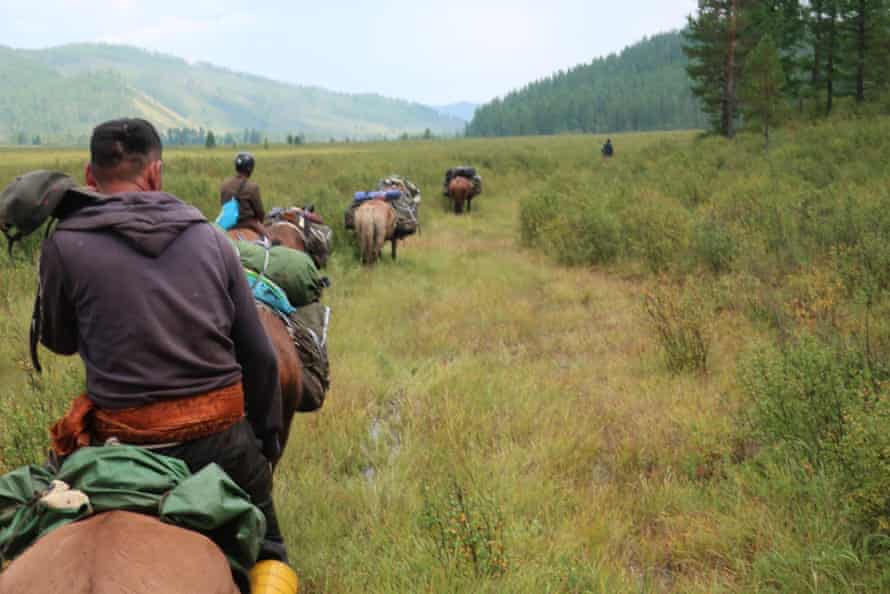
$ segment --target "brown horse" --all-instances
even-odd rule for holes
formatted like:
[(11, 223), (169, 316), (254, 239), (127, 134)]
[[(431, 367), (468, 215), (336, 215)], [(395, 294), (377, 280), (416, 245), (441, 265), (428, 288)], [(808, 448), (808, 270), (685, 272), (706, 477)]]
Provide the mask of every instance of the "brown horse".
[(124, 511), (110, 511), (56, 529), (29, 548), (0, 574), (0, 594), (239, 594), (226, 558), (214, 543), (201, 534), (163, 523), (156, 518)]
[(283, 431), (281, 436), (281, 447), (283, 452), (287, 443), (292, 419), (299, 407), (302, 396), (302, 379), (303, 369), (301, 360), (284, 322), (279, 315), (266, 306), (257, 304), (257, 308), (260, 320), (275, 350), (278, 367), (279, 380), (282, 396), (283, 424)]
[(455, 214), (462, 214), (464, 209), (464, 204), (466, 204), (467, 213), (471, 211), (471, 201), (474, 196), (473, 189), (473, 185), (472, 181), (462, 176), (455, 176), (450, 182), (448, 186), (448, 195), (453, 203), (453, 209)]
[(390, 239), (392, 248), (392, 259), (396, 260), (397, 246), (397, 240), (395, 233), (397, 221), (394, 209), (384, 201), (379, 199), (374, 199), (366, 201), (356, 209), (354, 218), (355, 229), (358, 236), (362, 264), (373, 265), (381, 256), (382, 248), (385, 241)]
[[(305, 244), (302, 235), (296, 226), (292, 223), (288, 221), (279, 221), (266, 225), (265, 230), (265, 236), (274, 243), (299, 251), (306, 252)], [(228, 236), (233, 239), (245, 241), (254, 241), (261, 240), (262, 236), (254, 230), (248, 229), (235, 229), (226, 232)]]

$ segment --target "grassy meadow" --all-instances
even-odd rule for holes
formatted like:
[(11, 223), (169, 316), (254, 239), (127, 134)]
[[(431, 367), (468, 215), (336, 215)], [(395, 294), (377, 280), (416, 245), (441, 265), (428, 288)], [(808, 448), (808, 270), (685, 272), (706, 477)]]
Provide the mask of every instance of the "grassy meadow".
[[(258, 148), (256, 175), (267, 206), (314, 203), (335, 229), (336, 251), (327, 271), (333, 282), (324, 299), (334, 310), (329, 344), (333, 386), (322, 411), (296, 417), (292, 438), (276, 476), (276, 503), (304, 593), (523, 593), (888, 592), (888, 458), (885, 335), (886, 220), (890, 198), (886, 119), (779, 131), (769, 157), (761, 155), (755, 135), (727, 141), (679, 133), (615, 135), (616, 158), (606, 162), (598, 155), (602, 137), (580, 136)], [(35, 237), (0, 267), (0, 472), (42, 458), (48, 426), (84, 386), (80, 361), (40, 351), (45, 373), (33, 374), (26, 349), (39, 243)], [(408, 176), (423, 190), (422, 233), (401, 244), (397, 261), (362, 270), (341, 220), (350, 195), (392, 172)], [(218, 183), (231, 171), (232, 150), (166, 151), (164, 188), (216, 216)], [(30, 169), (53, 168), (80, 175), (86, 152), (0, 149), (0, 183)], [(462, 218), (447, 213), (440, 191), (444, 169), (464, 162), (479, 167), (486, 189)]]

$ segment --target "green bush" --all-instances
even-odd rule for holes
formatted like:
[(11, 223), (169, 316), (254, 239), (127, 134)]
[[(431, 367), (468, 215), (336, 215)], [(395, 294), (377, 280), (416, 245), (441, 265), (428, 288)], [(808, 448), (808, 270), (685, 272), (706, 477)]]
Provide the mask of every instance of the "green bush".
[(694, 250), (701, 261), (716, 274), (727, 272), (731, 269), (732, 262), (736, 254), (736, 246), (735, 241), (727, 228), (710, 219), (696, 224), (694, 235)]
[(847, 411), (844, 416), (845, 429), (835, 451), (836, 459), (842, 469), (840, 480), (848, 496), (854, 520), (865, 534), (881, 533), (890, 536), (890, 430), (890, 394), (885, 392), (879, 396)]
[(863, 398), (870, 391), (872, 383), (860, 354), (844, 348), (828, 345), (809, 335), (805, 335), (781, 352), (775, 348), (764, 348), (750, 354), (740, 364), (740, 381), (742, 388), (753, 404), (752, 417), (755, 432), (763, 442), (775, 444), (781, 443), (797, 453), (812, 466), (823, 465), (845, 437), (846, 415), (862, 406)]
[(647, 265), (652, 272), (657, 273), (664, 271), (673, 263), (685, 255), (685, 250), (689, 242), (689, 213), (675, 200), (655, 192), (640, 192), (623, 212), (623, 223), (622, 234), (629, 238), (631, 248)]
[(599, 205), (582, 206), (577, 205), (562, 216), (554, 220), (541, 240), (546, 249), (556, 257), (559, 262), (570, 265), (603, 264), (613, 261), (622, 250), (620, 224), (616, 217), (605, 208)]
[(554, 204), (559, 202), (547, 196), (532, 192), (520, 198), (520, 236), (525, 245), (534, 245), (543, 234), (543, 230), (550, 224), (555, 216)]

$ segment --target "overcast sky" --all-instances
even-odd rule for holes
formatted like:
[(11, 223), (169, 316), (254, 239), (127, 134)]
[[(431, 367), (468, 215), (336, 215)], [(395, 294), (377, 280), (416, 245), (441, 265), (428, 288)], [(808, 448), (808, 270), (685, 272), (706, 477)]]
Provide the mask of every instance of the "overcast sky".
[(14, 47), (39, 48), (74, 42), (99, 41), (125, 43), (285, 81), (347, 92), (373, 92), (435, 105), (465, 100), (481, 103), (549, 74), (622, 49), (648, 35), (679, 28), (698, 3), (694, 0), (455, 0), (444, 2), (417, 0), (151, 0), (40, 0), (36, 2), (1, 0), (3, 17), (0, 21), (0, 43)]

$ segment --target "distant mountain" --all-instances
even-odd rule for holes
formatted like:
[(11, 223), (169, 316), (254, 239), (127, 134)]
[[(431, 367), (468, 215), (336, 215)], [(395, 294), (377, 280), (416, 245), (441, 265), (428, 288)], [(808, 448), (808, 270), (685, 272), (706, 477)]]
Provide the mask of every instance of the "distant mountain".
[(450, 134), (464, 129), (464, 121), (419, 104), (370, 94), (350, 95), (313, 87), (292, 85), (244, 73), (235, 72), (204, 63), (191, 64), (179, 58), (127, 46), (100, 44), (76, 44), (41, 50), (19, 50), (0, 46), (0, 141), (39, 135), (57, 141), (82, 141), (96, 122), (125, 115), (145, 117), (162, 128), (180, 127), (205, 128), (220, 132), (254, 129), (279, 140), (289, 133), (303, 133), (308, 139), (367, 138), (421, 133), (428, 128), (436, 134)]
[(472, 136), (494, 136), (552, 134), (567, 132), (607, 132), (703, 128), (707, 122), (691, 92), (686, 67), (688, 60), (682, 51), (684, 40), (679, 31), (653, 36), (623, 50), (620, 54), (598, 59), (533, 83), (478, 108), (467, 130)]
[(474, 114), (479, 105), (479, 104), (467, 102), (459, 102), (441, 106), (433, 106), (434, 109), (443, 114), (458, 118), (467, 122), (471, 121)]

